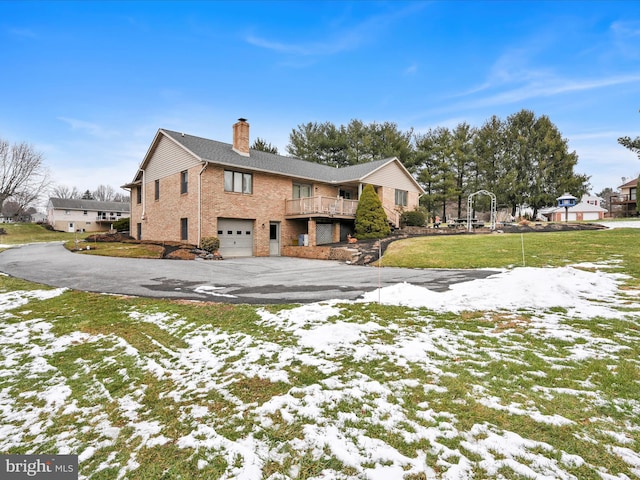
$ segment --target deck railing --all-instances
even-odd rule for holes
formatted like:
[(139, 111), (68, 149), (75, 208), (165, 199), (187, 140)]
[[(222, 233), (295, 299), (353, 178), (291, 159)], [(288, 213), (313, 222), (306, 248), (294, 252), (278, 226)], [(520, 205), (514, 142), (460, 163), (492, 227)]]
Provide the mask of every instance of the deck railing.
[(636, 194), (634, 193), (632, 194), (622, 194), (612, 195), (611, 198), (611, 203), (614, 204), (619, 204), (631, 202), (636, 202)]
[(320, 196), (302, 198), (286, 200), (285, 214), (289, 216), (300, 215), (318, 215), (350, 217), (355, 217), (358, 201), (341, 198)]

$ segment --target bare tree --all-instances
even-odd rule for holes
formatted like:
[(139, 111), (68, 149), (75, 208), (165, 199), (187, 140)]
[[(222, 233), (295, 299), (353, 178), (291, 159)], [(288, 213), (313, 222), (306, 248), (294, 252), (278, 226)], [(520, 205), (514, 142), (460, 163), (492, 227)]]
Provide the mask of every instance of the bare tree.
[(24, 207), (20, 202), (10, 199), (4, 202), (2, 213), (5, 218), (11, 218), (17, 221), (23, 221), (25, 216), (30, 216), (38, 211), (33, 207)]
[(114, 196), (113, 201), (118, 202), (129, 202), (130, 200), (130, 196), (119, 192), (116, 192)]
[(34, 150), (31, 145), (24, 143), (10, 145), (6, 140), (0, 138), (0, 212), (6, 199), (11, 198), (25, 207), (39, 198), (49, 187), (51, 183), (48, 170), (44, 167), (42, 154)]
[(93, 191), (92, 195), (95, 200), (102, 201), (113, 201), (114, 196), (115, 192), (114, 188), (110, 186), (101, 184)]
[(81, 199), (81, 194), (76, 187), (69, 188), (68, 186), (62, 185), (56, 185), (52, 190), (52, 196), (56, 198), (67, 199)]

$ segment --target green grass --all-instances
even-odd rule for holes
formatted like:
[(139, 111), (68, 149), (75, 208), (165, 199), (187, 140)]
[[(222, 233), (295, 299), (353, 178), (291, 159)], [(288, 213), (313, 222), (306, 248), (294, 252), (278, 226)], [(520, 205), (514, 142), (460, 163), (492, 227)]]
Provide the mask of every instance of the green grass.
[(518, 266), (543, 267), (555, 267), (584, 262), (600, 262), (614, 260), (624, 263), (626, 271), (640, 279), (640, 249), (636, 247), (640, 242), (640, 229), (613, 229), (611, 230), (556, 232), (545, 233), (457, 235), (453, 236), (429, 236), (406, 239), (392, 243), (386, 251), (382, 259), (382, 265), (391, 267), (426, 268), (502, 268)]
[(7, 233), (0, 236), (0, 244), (14, 245), (41, 242), (64, 241), (72, 241), (77, 238), (82, 240), (91, 233), (74, 233), (60, 232), (48, 230), (41, 225), (25, 223), (21, 224), (3, 224), (2, 227)]
[(65, 247), (69, 250), (84, 254), (93, 255), (132, 258), (147, 258), (158, 259), (163, 257), (164, 248), (160, 245), (141, 243), (102, 242), (95, 242), (85, 241), (77, 242), (74, 240), (70, 240), (65, 243)]

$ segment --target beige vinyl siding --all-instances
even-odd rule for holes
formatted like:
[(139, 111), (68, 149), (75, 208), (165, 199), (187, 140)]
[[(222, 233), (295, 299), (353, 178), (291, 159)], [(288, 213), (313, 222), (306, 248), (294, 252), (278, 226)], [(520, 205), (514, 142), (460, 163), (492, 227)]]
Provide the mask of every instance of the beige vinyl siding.
[(405, 190), (409, 192), (418, 192), (419, 190), (415, 183), (411, 181), (411, 179), (407, 177), (407, 172), (395, 162), (392, 162), (375, 171), (361, 180), (364, 183), (368, 183), (375, 185), (395, 188), (393, 189)]
[(162, 135), (146, 169), (145, 182), (148, 183), (191, 168), (201, 163), (192, 155), (177, 145), (171, 140)]

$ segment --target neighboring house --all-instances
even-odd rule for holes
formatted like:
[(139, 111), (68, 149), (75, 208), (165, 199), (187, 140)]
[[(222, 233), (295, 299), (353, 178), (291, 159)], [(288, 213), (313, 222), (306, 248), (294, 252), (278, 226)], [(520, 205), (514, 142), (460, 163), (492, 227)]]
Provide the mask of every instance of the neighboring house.
[(568, 213), (568, 221), (595, 221), (604, 219), (608, 210), (600, 206), (603, 199), (597, 196), (583, 195), (579, 203), (569, 208), (566, 212), (564, 207), (552, 207), (540, 210), (540, 214), (549, 221), (558, 222), (567, 220)]
[(130, 204), (127, 202), (104, 202), (95, 200), (50, 198), (48, 203), (47, 212), (47, 221), (55, 230), (69, 232), (81, 231), (79, 232), (109, 231), (112, 227), (114, 221), (130, 217)]
[(612, 208), (615, 212), (616, 216), (629, 217), (638, 215), (637, 206), (637, 188), (638, 178), (636, 178), (619, 186), (620, 193), (611, 195), (611, 204)]
[(220, 253), (225, 256), (259, 256), (280, 255), (284, 246), (296, 245), (301, 242), (313, 246), (345, 240), (353, 231), (358, 198), (365, 184), (373, 184), (391, 223), (399, 225), (401, 211), (415, 209), (423, 189), (396, 157), (342, 168), (338, 168), (255, 150), (249, 148), (249, 124), (241, 118), (233, 127), (233, 145), (164, 129), (158, 130), (132, 182), (123, 187), (131, 190), (131, 233), (139, 239), (177, 241), (199, 244), (202, 237), (218, 236), (221, 244)]
[(34, 223), (42, 223), (46, 222), (47, 218), (47, 215), (41, 212), (37, 212), (31, 215), (31, 221)]
[(602, 207), (605, 202), (605, 200), (599, 196), (593, 195), (584, 194), (579, 202), (592, 205)]

